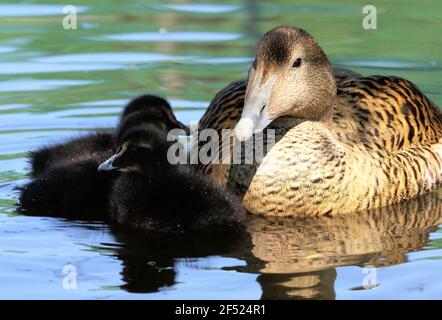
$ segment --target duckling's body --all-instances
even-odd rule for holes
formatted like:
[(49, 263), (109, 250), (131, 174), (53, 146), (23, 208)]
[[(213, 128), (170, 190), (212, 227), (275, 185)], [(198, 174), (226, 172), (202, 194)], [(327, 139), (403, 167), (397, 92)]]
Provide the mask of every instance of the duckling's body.
[(19, 188), (20, 192), (19, 201), (19, 211), (28, 214), (58, 216), (77, 218), (105, 218), (107, 215), (104, 209), (106, 207), (108, 191), (115, 174), (110, 172), (96, 174), (99, 157), (82, 160), (76, 163), (58, 167), (51, 167), (42, 174), (36, 177), (24, 186)]
[(50, 147), (45, 147), (31, 153), (31, 181), (20, 188), (19, 205), (19, 210), (28, 214), (44, 214), (83, 217), (99, 217), (104, 215), (103, 209), (107, 202), (108, 189), (115, 174), (110, 172), (98, 172), (97, 168), (99, 164), (110, 156), (115, 151), (113, 134), (107, 133), (93, 133), (70, 141), (66, 143)]
[[(243, 204), (252, 213), (275, 216), (340, 214), (390, 205), (426, 192), (437, 187), (442, 179), (442, 120), (439, 110), (417, 87), (407, 80), (394, 77), (375, 76), (369, 77), (353, 77), (337, 83), (337, 92), (333, 87), (330, 69), (325, 56), (321, 56), (316, 46), (313, 50), (318, 57), (312, 58), (306, 52), (315, 45), (311, 37), (300, 29), (281, 28), (272, 30), (285, 39), (301, 42), (301, 48), (295, 48), (291, 58), (302, 56), (306, 66), (315, 70), (318, 78), (309, 75), (309, 69), (298, 69), (293, 71), (298, 80), (293, 90), (305, 98), (299, 100), (295, 97), (284, 98), (283, 86), (291, 87), (285, 83), (276, 83), (270, 97), (264, 110), (264, 116), (274, 119), (267, 129), (276, 129), (276, 144), (269, 150), (260, 164), (215, 165), (203, 168), (238, 194), (244, 195)], [(217, 96), (223, 97), (219, 101), (235, 101), (245, 96), (246, 106), (241, 119), (253, 119), (253, 105), (247, 104), (253, 95), (253, 91), (240, 86), (237, 91), (227, 90)], [(253, 70), (258, 76), (252, 74), (249, 85), (256, 86), (254, 82), (262, 73), (263, 66), (277, 73), (281, 72), (272, 62), (267, 61), (270, 66), (263, 63)], [(229, 127), (236, 126), (235, 130), (247, 140), (251, 133), (246, 125), (230, 121)], [(258, 55), (269, 48), (272, 41), (267, 34), (258, 47)], [(210, 122), (222, 127), (222, 121), (203, 118), (199, 124)], [(218, 119), (227, 119), (226, 114), (221, 114)]]
[(245, 211), (235, 196), (214, 186), (208, 179), (195, 172), (190, 165), (171, 165), (167, 158), (167, 151), (174, 141), (167, 141), (166, 133), (155, 126), (150, 126), (136, 127), (129, 130), (122, 138), (116, 154), (100, 166), (100, 170), (120, 170), (120, 174), (113, 184), (110, 196), (110, 208), (112, 218), (120, 224), (146, 232), (153, 231), (157, 232), (178, 233), (196, 232), (203, 233), (234, 231), (242, 228), (241, 222), (245, 215)]
[(29, 152), (29, 160), (31, 167), (30, 176), (33, 178), (37, 177), (45, 172), (49, 168), (74, 165), (77, 163), (90, 160), (95, 158), (98, 164), (114, 152), (114, 141), (113, 132), (98, 132), (94, 133), (90, 133), (78, 138), (76, 138), (64, 143), (51, 146), (43, 147), (34, 151)]
[(151, 231), (173, 233), (186, 233), (190, 232), (209, 233), (217, 233), (235, 230), (240, 228), (240, 223), (243, 219), (240, 207), (240, 202), (231, 195), (213, 186), (209, 180), (200, 176), (188, 166), (181, 166), (177, 168), (169, 168), (156, 175), (148, 175), (140, 173), (123, 173), (116, 179), (111, 192), (110, 204), (112, 217), (119, 223), (146, 232)]
[(134, 126), (141, 126), (151, 123), (161, 122), (163, 131), (179, 128), (185, 130), (185, 126), (176, 119), (169, 104), (164, 99), (149, 95), (144, 95), (133, 100), (125, 107), (117, 130), (100, 133), (91, 133), (79, 138), (54, 146), (44, 147), (36, 151), (30, 152), (31, 173), (30, 173), (31, 181), (20, 188), (19, 210), (29, 214), (51, 214), (65, 216), (91, 216), (95, 214), (99, 217), (107, 217), (106, 212), (102, 209), (107, 206), (109, 191), (116, 174), (112, 172), (100, 172), (96, 169), (101, 163), (115, 153), (118, 138)]

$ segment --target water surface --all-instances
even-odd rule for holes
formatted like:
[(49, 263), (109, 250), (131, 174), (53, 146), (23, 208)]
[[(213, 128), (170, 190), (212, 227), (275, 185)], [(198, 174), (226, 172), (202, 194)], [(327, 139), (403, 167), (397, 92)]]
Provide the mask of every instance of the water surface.
[[(361, 25), (363, 1), (341, 1), (336, 6), (326, 1), (274, 1), (265, 4), (254, 0), (213, 3), (173, 1), (132, 1), (128, 3), (114, 0), (74, 1), (79, 17), (77, 30), (64, 30), (62, 26), (62, 3), (53, 0), (31, 1), (19, 5), (0, 0), (0, 298), (52, 299), (212, 299), (306, 298), (351, 299), (399, 298), (434, 299), (442, 298), (440, 271), (442, 267), (442, 203), (439, 191), (398, 207), (335, 218), (301, 219), (250, 219), (247, 233), (234, 237), (205, 237), (185, 236), (164, 238), (157, 235), (141, 236), (95, 221), (76, 221), (45, 217), (28, 217), (15, 214), (14, 205), (17, 196), (13, 186), (26, 182), (26, 152), (48, 143), (60, 142), (94, 128), (114, 127), (119, 112), (130, 98), (147, 92), (164, 96), (170, 100), (179, 119), (187, 123), (198, 120), (216, 92), (232, 80), (245, 78), (258, 37), (272, 27), (283, 24), (303, 27), (315, 36), (335, 65), (349, 67), (363, 74), (398, 75), (412, 80), (437, 104), (442, 105), (442, 42), (442, 3), (436, 0), (414, 3), (395, 1), (375, 1), (378, 11), (378, 30), (364, 30)], [(71, 265), (77, 270), (77, 288), (69, 291), (62, 286)]]

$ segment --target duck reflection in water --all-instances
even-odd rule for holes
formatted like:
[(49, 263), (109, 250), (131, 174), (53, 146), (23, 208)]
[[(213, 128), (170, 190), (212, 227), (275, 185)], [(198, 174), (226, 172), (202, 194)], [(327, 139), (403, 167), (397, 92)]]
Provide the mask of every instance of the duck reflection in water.
[[(176, 282), (176, 271), (175, 259), (183, 257), (199, 257), (217, 255), (236, 258), (246, 261), (246, 266), (229, 268), (239, 272), (259, 273), (257, 280), (261, 286), (263, 299), (335, 299), (334, 283), (336, 278), (336, 267), (351, 265), (381, 267), (396, 265), (407, 261), (407, 253), (421, 249), (427, 244), (430, 232), (434, 232), (442, 221), (442, 192), (436, 192), (387, 208), (381, 208), (368, 212), (362, 212), (334, 217), (300, 218), (270, 218), (250, 217), (247, 223), (247, 233), (238, 235), (207, 237), (203, 239), (192, 236), (177, 236), (158, 239), (155, 235), (141, 236), (113, 227), (112, 231), (122, 246), (115, 254), (123, 263), (122, 277), (125, 284), (123, 288), (131, 292), (155, 292), (162, 287), (173, 286)], [(361, 283), (364, 275), (361, 270)]]
[(225, 235), (217, 234), (210, 236), (199, 234), (175, 234), (171, 235), (134, 233), (133, 229), (123, 228), (119, 225), (111, 225), (111, 231), (121, 245), (116, 252), (116, 257), (123, 262), (122, 279), (125, 283), (121, 288), (130, 292), (141, 293), (151, 293), (175, 285), (177, 272), (175, 262), (178, 259), (185, 259), (190, 260), (207, 256), (220, 255), (226, 257), (232, 257), (244, 259), (242, 254), (251, 252), (251, 242), (248, 233), (237, 234), (233, 233)]

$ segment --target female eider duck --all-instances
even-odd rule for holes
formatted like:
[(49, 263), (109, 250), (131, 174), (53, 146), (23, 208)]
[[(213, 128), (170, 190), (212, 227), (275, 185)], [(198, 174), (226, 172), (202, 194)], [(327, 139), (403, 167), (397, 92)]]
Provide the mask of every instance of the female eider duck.
[(410, 81), (393, 76), (374, 76), (364, 77), (355, 75), (336, 79), (328, 58), (312, 36), (302, 29), (286, 27), (278, 27), (266, 33), (257, 46), (256, 58), (249, 71), (247, 86), (238, 82), (230, 85), (217, 95), (200, 122), (199, 129), (212, 128), (219, 130), (226, 128), (234, 128), (236, 137), (242, 142), (252, 137), (255, 132), (271, 128), (276, 130), (276, 143), (267, 153), (260, 164), (246, 165), (242, 164), (201, 166), (202, 170), (212, 174), (215, 180), (244, 196), (243, 203), (251, 213), (273, 216), (302, 216), (331, 215), (370, 209), (390, 205), (414, 197), (437, 187), (441, 180), (442, 166), (442, 118), (437, 106), (433, 103)]
[(168, 102), (160, 97), (149, 95), (143, 95), (131, 101), (124, 109), (116, 132), (92, 133), (59, 145), (44, 147), (36, 151), (30, 152), (31, 173), (30, 173), (31, 181), (22, 187), (18, 188), (20, 192), (18, 210), (30, 214), (53, 214), (65, 216), (73, 215), (78, 217), (84, 214), (89, 215), (95, 213), (101, 217), (100, 209), (106, 206), (110, 186), (115, 174), (111, 172), (98, 172), (97, 167), (115, 152), (119, 137), (135, 126), (140, 127), (153, 123), (160, 124), (161, 129), (167, 132), (173, 129), (180, 129), (184, 132), (188, 132), (188, 128), (176, 119)]
[(245, 211), (241, 204), (234, 195), (213, 185), (210, 180), (194, 171), (191, 165), (179, 164), (171, 164), (168, 158), (170, 148), (175, 141), (168, 141), (166, 132), (155, 124), (139, 127), (133, 127), (122, 134), (119, 145), (115, 154), (99, 166), (100, 171), (116, 170), (120, 173), (113, 183), (109, 198), (111, 217), (116, 223), (144, 232), (185, 233), (191, 232), (202, 233), (214, 233), (235, 232), (243, 229), (242, 221), (245, 217)]

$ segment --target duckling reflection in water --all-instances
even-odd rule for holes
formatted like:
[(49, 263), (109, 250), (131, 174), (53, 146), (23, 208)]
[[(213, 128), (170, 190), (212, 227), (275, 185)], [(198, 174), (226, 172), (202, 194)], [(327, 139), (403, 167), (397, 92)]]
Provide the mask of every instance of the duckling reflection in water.
[(168, 141), (166, 132), (154, 124), (150, 124), (142, 127), (137, 126), (132, 127), (120, 136), (120, 142), (116, 153), (98, 167), (100, 171), (117, 170), (121, 172), (113, 184), (109, 203), (112, 219), (121, 224), (144, 231), (157, 231), (171, 233), (185, 233), (189, 232), (210, 233), (237, 231), (243, 228), (242, 222), (245, 216), (245, 211), (236, 196), (213, 185), (210, 180), (195, 172), (191, 165), (174, 165), (169, 162), (168, 155), (168, 150), (177, 141)]
[(156, 123), (165, 131), (178, 128), (188, 132), (188, 128), (176, 119), (169, 104), (164, 99), (150, 95), (143, 95), (131, 101), (124, 109), (117, 131), (90, 133), (83, 137), (77, 138), (65, 143), (41, 148), (30, 153), (31, 175), (32, 180), (28, 184), (18, 188), (20, 194), (18, 210), (28, 214), (51, 214), (63, 216), (88, 217), (95, 215), (99, 217), (106, 217), (102, 209), (106, 205), (108, 200), (109, 188), (115, 175), (113, 172), (98, 172), (96, 167), (114, 153), (119, 136), (125, 133), (132, 126), (141, 126), (151, 123)]

